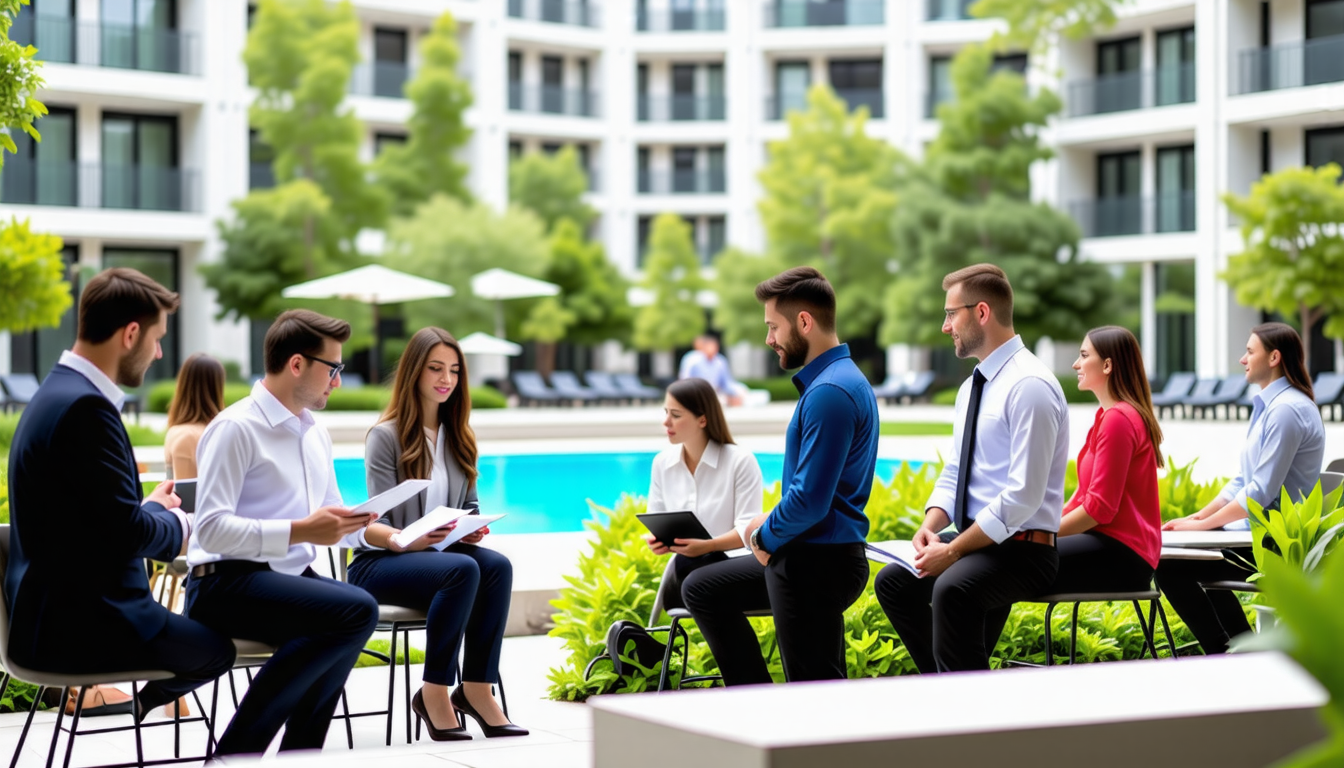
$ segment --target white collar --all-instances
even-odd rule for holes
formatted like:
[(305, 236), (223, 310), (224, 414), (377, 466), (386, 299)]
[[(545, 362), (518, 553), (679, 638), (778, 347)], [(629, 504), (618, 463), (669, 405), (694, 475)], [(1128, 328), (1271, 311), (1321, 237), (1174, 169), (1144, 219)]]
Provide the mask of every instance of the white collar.
[(126, 399), (126, 394), (99, 368), (89, 360), (69, 350), (62, 351), (59, 364), (72, 369), (85, 377), (120, 411)]
[[(309, 409), (301, 410), (301, 415), (297, 416), (282, 403), (264, 386), (264, 379), (256, 382), (253, 386), (251, 395), (271, 427), (285, 426), (300, 435), (316, 423)], [(291, 427), (285, 423), (293, 419), (295, 424)]]

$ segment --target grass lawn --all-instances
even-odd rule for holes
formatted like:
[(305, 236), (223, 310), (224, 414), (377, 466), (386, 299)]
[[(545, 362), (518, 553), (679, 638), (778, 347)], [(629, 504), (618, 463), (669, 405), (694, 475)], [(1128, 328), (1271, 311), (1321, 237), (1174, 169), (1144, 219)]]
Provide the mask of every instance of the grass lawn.
[(882, 422), (880, 426), (880, 436), (951, 436), (953, 432), (953, 424), (949, 422)]

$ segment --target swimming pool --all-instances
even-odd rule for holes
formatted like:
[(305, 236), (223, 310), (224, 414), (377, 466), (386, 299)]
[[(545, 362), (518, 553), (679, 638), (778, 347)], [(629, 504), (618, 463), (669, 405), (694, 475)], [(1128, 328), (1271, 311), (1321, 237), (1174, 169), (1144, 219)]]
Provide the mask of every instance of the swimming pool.
[[(587, 503), (588, 498), (605, 507), (613, 507), (623, 493), (646, 496), (655, 451), (621, 453), (534, 454), (481, 456), (478, 460), (478, 493), (482, 513), (508, 513), (493, 530), (499, 533), (541, 533), (582, 531), (584, 522), (595, 517)], [(344, 502), (349, 506), (368, 499), (363, 458), (335, 459), (336, 476)], [(756, 454), (767, 488), (782, 478), (783, 454)], [(878, 459), (876, 475), (886, 481), (891, 478), (902, 462), (892, 459)]]

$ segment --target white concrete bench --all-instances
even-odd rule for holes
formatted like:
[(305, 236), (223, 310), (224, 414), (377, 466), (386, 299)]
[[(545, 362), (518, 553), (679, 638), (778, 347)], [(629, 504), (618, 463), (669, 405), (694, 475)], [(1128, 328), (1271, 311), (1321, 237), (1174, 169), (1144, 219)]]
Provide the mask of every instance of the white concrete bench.
[(1028, 768), (1081, 765), (1093, 768), (1240, 766), (1259, 768), (1325, 736), (1316, 711), (1329, 697), (1316, 681), (1287, 657), (1279, 653), (1097, 664), (1068, 667), (677, 692), (661, 695), (607, 695), (588, 700), (594, 711), (594, 767), (694, 768), (858, 768), (869, 766)]

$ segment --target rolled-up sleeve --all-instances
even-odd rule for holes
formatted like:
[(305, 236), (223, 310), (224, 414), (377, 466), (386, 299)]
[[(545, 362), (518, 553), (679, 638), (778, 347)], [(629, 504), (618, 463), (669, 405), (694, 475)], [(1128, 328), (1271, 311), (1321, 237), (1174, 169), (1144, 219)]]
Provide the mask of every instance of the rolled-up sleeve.
[(249, 558), (280, 558), (287, 554), (290, 544), (291, 520), (260, 520), (241, 517), (235, 514), (252, 456), (252, 446), (244, 427), (230, 420), (214, 422), (204, 433), (198, 451), (199, 471), (196, 530), (194, 534), (203, 550), (216, 555)]
[(797, 467), (779, 503), (770, 514), (762, 528), (761, 541), (766, 551), (773, 552), (823, 519), (831, 508), (850, 448), (853, 444), (857, 410), (848, 393), (833, 384), (820, 384), (810, 391), (801, 405), (801, 442)]
[(1062, 404), (1058, 402), (1048, 383), (1042, 379), (1030, 377), (1020, 381), (1008, 396), (1005, 409), (1009, 432), (1013, 436), (1006, 487), (975, 518), (981, 529), (996, 543), (1001, 543), (1019, 530), (1040, 508), (1044, 501), (1060, 428)]
[(1100, 524), (1108, 524), (1114, 519), (1120, 507), (1120, 500), (1124, 497), (1130, 468), (1139, 442), (1134, 425), (1121, 412), (1112, 410), (1103, 417), (1096, 430), (1092, 442), (1091, 476), (1088, 486), (1077, 493), (1072, 503), (1072, 507), (1082, 506), (1088, 516)]
[(1223, 493), (1249, 511), (1248, 501), (1253, 500), (1263, 508), (1267, 508), (1279, 501), (1281, 490), (1307, 432), (1305, 427), (1291, 410), (1283, 409), (1277, 412), (1267, 412), (1261, 442), (1254, 448), (1257, 452), (1251, 463), (1250, 476), (1238, 478), (1244, 483), (1231, 494)]

